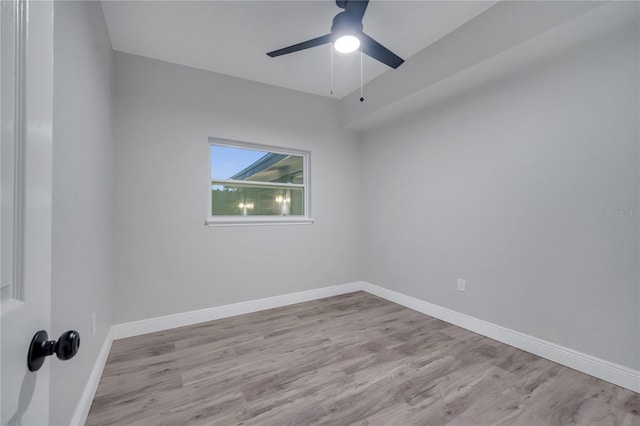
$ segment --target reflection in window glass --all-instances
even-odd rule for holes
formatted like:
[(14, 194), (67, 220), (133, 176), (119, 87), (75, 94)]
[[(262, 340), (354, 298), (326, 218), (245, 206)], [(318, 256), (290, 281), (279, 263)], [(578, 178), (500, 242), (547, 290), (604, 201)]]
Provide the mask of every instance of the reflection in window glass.
[(247, 149), (243, 149), (224, 146), (211, 145), (211, 179), (230, 179), (240, 171), (255, 163), (256, 161), (265, 156), (268, 152)]
[(304, 188), (274, 188), (270, 187), (237, 185), (212, 185), (212, 212), (214, 216), (220, 215), (269, 216), (304, 216)]
[(227, 142), (219, 144), (212, 142), (210, 154), (211, 168), (211, 216), (306, 216), (305, 204), (306, 188), (305, 170), (306, 158), (304, 153), (263, 150), (257, 148), (231, 145)]

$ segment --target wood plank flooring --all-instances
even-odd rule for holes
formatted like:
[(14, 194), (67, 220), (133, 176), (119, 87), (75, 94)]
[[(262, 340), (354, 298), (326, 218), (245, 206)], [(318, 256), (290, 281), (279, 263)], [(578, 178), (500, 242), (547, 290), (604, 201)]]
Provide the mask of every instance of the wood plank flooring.
[(349, 294), (116, 341), (113, 345), (86, 424), (93, 425), (358, 425), (640, 425), (640, 395), (584, 374), (363, 292)]

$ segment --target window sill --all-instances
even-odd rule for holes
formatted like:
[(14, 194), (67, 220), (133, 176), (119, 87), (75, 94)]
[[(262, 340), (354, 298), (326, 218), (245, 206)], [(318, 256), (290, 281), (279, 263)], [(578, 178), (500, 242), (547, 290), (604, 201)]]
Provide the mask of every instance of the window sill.
[(275, 218), (265, 217), (255, 217), (251, 218), (241, 217), (233, 217), (217, 218), (209, 217), (205, 222), (205, 226), (214, 227), (245, 226), (296, 225), (307, 225), (315, 223), (312, 218), (300, 217), (279, 217)]

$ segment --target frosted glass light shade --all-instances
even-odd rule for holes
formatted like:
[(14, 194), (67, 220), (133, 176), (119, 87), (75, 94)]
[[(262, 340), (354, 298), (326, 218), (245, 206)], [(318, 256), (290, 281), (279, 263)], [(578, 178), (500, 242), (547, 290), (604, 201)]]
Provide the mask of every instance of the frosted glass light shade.
[(358, 38), (352, 35), (346, 35), (337, 39), (334, 44), (334, 48), (341, 53), (350, 53), (355, 51), (360, 47), (360, 42)]

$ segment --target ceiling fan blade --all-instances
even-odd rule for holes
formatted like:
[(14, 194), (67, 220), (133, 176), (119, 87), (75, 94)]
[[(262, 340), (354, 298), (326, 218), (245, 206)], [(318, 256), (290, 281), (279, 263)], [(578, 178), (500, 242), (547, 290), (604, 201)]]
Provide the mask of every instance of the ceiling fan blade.
[(322, 36), (293, 45), (267, 53), (267, 55), (271, 57), (275, 57), (299, 51), (314, 47), (325, 44), (331, 42), (331, 34), (327, 34)]
[(364, 53), (373, 58), (395, 69), (399, 67), (404, 61), (404, 60), (366, 34), (362, 32), (361, 48)]
[(369, 0), (346, 0), (346, 4), (345, 11), (355, 20), (361, 22), (369, 2)]

